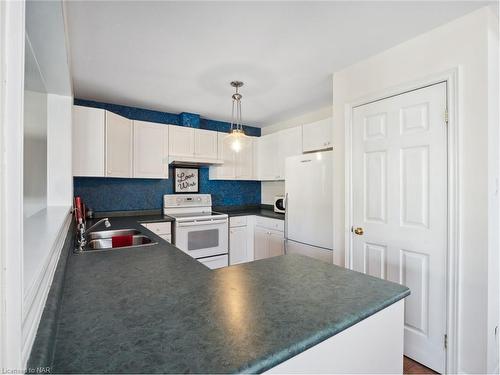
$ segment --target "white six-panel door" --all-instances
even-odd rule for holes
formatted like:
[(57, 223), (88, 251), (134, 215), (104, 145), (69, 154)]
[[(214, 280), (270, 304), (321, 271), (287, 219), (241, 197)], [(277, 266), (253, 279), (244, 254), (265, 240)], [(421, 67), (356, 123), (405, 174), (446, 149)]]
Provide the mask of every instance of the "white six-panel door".
[(353, 112), (352, 143), (353, 231), (353, 243), (352, 264), (354, 269), (377, 277), (407, 285), (411, 290), (411, 295), (405, 299), (405, 354), (419, 362), (441, 373), (445, 372), (446, 294), (447, 215), (447, 133), (445, 120), (446, 102), (446, 83), (441, 83), (354, 108)]

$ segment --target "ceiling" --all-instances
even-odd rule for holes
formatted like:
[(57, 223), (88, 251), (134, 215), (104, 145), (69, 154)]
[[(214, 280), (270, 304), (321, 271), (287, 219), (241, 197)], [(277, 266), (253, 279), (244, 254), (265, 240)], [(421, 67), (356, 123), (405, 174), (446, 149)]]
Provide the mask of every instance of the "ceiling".
[(230, 119), (232, 89), (228, 83), (235, 79), (244, 81), (242, 106), (244, 123), (256, 126), (263, 126), (327, 106), (331, 104), (331, 73), (447, 22), (486, 4), (478, 1), (400, 2), (257, 2), (69, 1), (65, 3), (69, 41), (71, 70), (75, 97), (176, 113), (183, 112), (199, 113), (202, 117), (226, 121)]

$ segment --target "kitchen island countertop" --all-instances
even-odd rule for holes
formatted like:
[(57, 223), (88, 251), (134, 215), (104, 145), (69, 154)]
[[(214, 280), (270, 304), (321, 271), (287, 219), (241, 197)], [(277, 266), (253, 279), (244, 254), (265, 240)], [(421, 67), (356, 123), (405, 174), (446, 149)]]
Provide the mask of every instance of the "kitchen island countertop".
[[(286, 255), (224, 268), (212, 271), (140, 225), (143, 217), (111, 217), (112, 229), (136, 228), (157, 241), (158, 245), (96, 252), (68, 256), (54, 342), (52, 363), (33, 363), (29, 365), (49, 366), (54, 373), (204, 373), (263, 372), (334, 335), (409, 295), (409, 288), (299, 255)], [(38, 333), (43, 332), (43, 319)]]

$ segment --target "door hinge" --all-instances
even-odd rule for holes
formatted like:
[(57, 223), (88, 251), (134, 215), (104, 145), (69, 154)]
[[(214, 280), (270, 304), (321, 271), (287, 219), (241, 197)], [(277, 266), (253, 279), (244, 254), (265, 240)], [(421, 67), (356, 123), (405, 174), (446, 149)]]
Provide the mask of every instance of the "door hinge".
[(444, 336), (444, 348), (447, 349), (448, 345), (448, 337), (446, 333)]
[(445, 110), (444, 118), (445, 124), (448, 125), (449, 120), (449, 116), (448, 109)]

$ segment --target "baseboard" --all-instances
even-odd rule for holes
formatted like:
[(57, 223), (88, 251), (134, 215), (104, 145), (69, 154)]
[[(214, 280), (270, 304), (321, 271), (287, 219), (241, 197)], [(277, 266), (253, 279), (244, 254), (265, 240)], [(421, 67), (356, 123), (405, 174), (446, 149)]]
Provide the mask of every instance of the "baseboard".
[(36, 335), (41, 318), (52, 282), (59, 258), (67, 236), (72, 217), (68, 212), (56, 238), (40, 274), (37, 278), (36, 283), (37, 287), (32, 289), (25, 297), (23, 303), (23, 335), (22, 362), (24, 367), (26, 366)]

